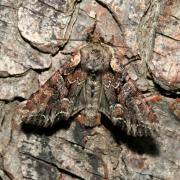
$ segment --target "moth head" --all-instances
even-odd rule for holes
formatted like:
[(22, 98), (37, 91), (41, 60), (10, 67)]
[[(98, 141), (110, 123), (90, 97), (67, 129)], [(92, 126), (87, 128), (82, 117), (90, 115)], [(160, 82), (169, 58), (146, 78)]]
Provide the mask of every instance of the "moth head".
[(110, 60), (110, 56), (104, 47), (99, 44), (95, 44), (93, 43), (88, 46), (85, 46), (87, 47), (81, 49), (80, 54), (81, 52), (81, 66), (84, 71), (91, 73), (96, 73), (106, 71), (109, 67)]

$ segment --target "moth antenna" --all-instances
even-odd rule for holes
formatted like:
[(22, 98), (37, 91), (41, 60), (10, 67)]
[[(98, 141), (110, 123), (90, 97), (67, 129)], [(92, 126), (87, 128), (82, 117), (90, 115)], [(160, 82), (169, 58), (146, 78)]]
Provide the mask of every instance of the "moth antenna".
[(94, 17), (95, 21), (95, 22), (92, 29), (92, 34), (91, 32), (92, 36), (94, 36), (97, 25), (97, 15), (95, 13), (95, 19)]
[(97, 23), (98, 21), (97, 16), (96, 14), (94, 19), (95, 21), (93, 25), (89, 30), (88, 34), (87, 39), (88, 42), (97, 43), (102, 42), (103, 39), (102, 38), (100, 35), (100, 34), (97, 30), (96, 32), (97, 27)]

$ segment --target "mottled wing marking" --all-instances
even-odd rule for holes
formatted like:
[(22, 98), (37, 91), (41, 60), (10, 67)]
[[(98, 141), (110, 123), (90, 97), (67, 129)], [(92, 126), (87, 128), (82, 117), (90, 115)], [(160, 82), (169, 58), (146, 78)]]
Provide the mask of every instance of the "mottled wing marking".
[(112, 106), (117, 103), (117, 98), (116, 91), (115, 89), (117, 85), (113, 74), (109, 72), (107, 73), (105, 73), (102, 77), (102, 86), (100, 104), (100, 112), (101, 112), (106, 115), (110, 120), (111, 118), (111, 106)]
[(69, 75), (65, 78), (67, 82), (67, 86), (69, 93), (68, 97), (73, 103), (73, 110), (71, 115), (73, 116), (74, 115), (84, 108), (85, 102), (85, 95), (84, 91), (85, 81), (87, 77), (87, 74), (84, 72), (80, 70), (82, 69), (76, 69), (74, 73)]
[(44, 85), (42, 85), (40, 89), (30, 97), (26, 104), (20, 109), (19, 110), (20, 113), (23, 121), (28, 122), (32, 124), (44, 126), (49, 126), (53, 124), (59, 111), (67, 111), (69, 104), (68, 100), (64, 99), (68, 94), (68, 89), (66, 88), (64, 79), (63, 79), (61, 70), (57, 70), (54, 74)]
[(106, 96), (108, 100), (110, 107), (113, 104), (117, 103), (117, 97), (116, 92), (119, 85), (119, 82), (117, 82), (115, 76), (111, 73), (106, 73), (102, 78), (103, 86), (105, 93)]
[(158, 122), (156, 116), (153, 112), (150, 106), (146, 103), (142, 94), (138, 89), (134, 82), (127, 73), (124, 68), (121, 67), (123, 71), (122, 70), (122, 75), (120, 81), (121, 83), (120, 88), (120, 92), (118, 96), (118, 101), (123, 107), (123, 119), (125, 123), (123, 127), (127, 132), (128, 134), (136, 136), (141, 136), (150, 134), (150, 127), (151, 129), (153, 123)]
[(135, 136), (139, 136), (148, 135), (150, 132), (150, 127), (151, 129), (153, 123), (158, 122), (156, 116), (153, 112), (150, 106), (146, 103), (142, 94), (138, 89), (135, 83), (130, 77), (127, 72), (127, 71), (120, 61), (122, 57), (121, 55), (117, 55), (115, 51), (114, 52), (112, 48), (110, 48), (112, 54), (112, 58), (110, 64), (111, 67), (114, 72), (114, 77), (110, 77), (111, 81), (113, 82), (115, 78), (116, 85), (119, 87), (115, 87), (116, 93), (118, 103), (111, 107), (111, 118), (112, 122), (116, 125), (118, 125), (123, 129), (129, 134)]

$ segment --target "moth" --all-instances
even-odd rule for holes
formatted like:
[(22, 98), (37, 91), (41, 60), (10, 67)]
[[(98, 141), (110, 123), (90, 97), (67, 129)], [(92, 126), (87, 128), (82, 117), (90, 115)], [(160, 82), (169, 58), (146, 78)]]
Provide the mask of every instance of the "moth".
[(46, 127), (51, 126), (62, 120), (66, 121), (71, 117), (73, 117), (82, 124), (88, 127), (93, 127), (101, 124), (101, 114), (105, 115), (114, 125), (120, 127), (127, 132), (127, 134), (134, 136), (143, 136), (149, 134), (149, 128), (151, 124), (157, 121), (157, 119), (150, 106), (146, 103), (142, 94), (138, 89), (132, 79), (131, 79), (122, 63), (122, 59), (118, 57), (112, 47), (100, 41), (98, 33), (93, 35), (93, 37), (90, 42), (85, 45), (81, 46), (71, 59), (66, 63), (57, 71), (54, 74), (45, 84), (40, 87), (40, 89), (29, 98), (26, 103), (19, 111), (21, 115), (22, 121), (35, 125)]

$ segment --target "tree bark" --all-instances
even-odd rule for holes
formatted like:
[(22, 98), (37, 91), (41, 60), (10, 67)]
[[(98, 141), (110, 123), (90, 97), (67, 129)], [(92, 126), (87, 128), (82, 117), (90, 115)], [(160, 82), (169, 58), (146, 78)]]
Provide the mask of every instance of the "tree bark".
[[(179, 155), (180, 149), (180, 102), (178, 95), (180, 88), (179, 58), (180, 50), (180, 15), (179, 11), (180, 2), (175, 0), (164, 1), (152, 0), (133, 1), (129, 0), (66, 0), (62, 1), (40, 0), (15, 0), (11, 1), (1, 0), (0, 5), (0, 179), (4, 180), (21, 179), (43, 180), (72, 179), (84, 179), (88, 180), (105, 179), (113, 180), (120, 179), (132, 179), (136, 180), (147, 179), (157, 180), (162, 179), (169, 180), (179, 179), (180, 173), (180, 159)], [(105, 43), (113, 48), (123, 56), (122, 63), (126, 63), (138, 54), (142, 60), (130, 63), (127, 67), (128, 72), (141, 91), (153, 95), (151, 105), (158, 118), (159, 122), (156, 126), (157, 132), (150, 137), (138, 138), (129, 136), (118, 128), (113, 126), (104, 116), (100, 126), (92, 128), (87, 128), (72, 119), (67, 123), (60, 123), (50, 128), (41, 128), (23, 124), (16, 109), (24, 102), (59, 68), (72, 57), (72, 53), (84, 44), (88, 43), (87, 37), (95, 22), (97, 22), (97, 29)]]

